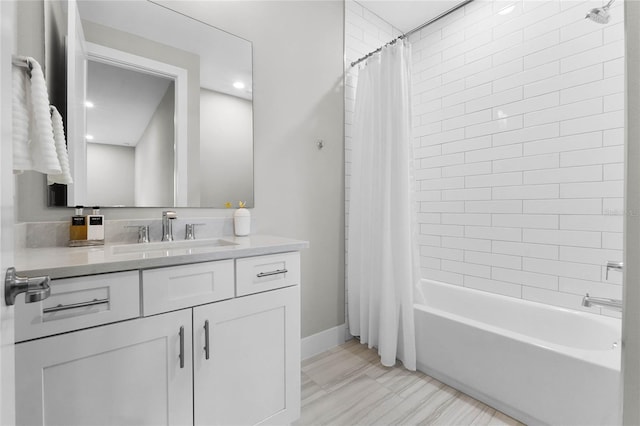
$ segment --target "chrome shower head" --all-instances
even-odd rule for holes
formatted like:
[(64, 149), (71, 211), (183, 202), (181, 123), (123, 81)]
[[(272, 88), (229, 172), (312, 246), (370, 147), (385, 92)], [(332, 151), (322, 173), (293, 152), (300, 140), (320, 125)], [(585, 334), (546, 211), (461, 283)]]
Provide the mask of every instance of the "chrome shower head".
[(594, 8), (589, 11), (585, 17), (585, 19), (589, 19), (597, 23), (602, 24), (607, 24), (610, 19), (609, 9), (612, 4), (615, 0), (610, 0), (605, 6), (598, 8)]

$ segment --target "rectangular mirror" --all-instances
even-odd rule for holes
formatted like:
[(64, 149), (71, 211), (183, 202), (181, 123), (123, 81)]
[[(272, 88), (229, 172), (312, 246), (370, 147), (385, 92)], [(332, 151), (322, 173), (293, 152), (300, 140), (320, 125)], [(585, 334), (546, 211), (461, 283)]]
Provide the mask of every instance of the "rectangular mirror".
[[(70, 0), (45, 2), (46, 44), (47, 79), (57, 85), (63, 75), (65, 92), (52, 94), (52, 102), (64, 111), (73, 185), (49, 185), (49, 206), (156, 207), (203, 207), (222, 208), (226, 202), (245, 201), (253, 207), (253, 141), (252, 44), (248, 41), (146, 0)], [(63, 64), (59, 62), (61, 45), (67, 61)]]

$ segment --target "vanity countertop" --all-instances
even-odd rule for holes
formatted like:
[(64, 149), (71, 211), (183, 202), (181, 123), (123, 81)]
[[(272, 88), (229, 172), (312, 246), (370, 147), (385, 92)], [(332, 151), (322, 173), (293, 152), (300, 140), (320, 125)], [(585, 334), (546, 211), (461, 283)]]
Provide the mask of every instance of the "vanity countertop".
[(30, 248), (15, 251), (15, 268), (19, 275), (30, 277), (48, 274), (52, 279), (140, 269), (152, 268), (261, 255), (300, 250), (308, 247), (308, 242), (279, 237), (262, 235), (254, 235), (247, 237), (225, 237), (219, 238), (233, 244), (221, 245), (185, 247), (177, 244), (176, 248), (120, 253), (115, 254), (114, 245), (86, 247), (64, 247)]

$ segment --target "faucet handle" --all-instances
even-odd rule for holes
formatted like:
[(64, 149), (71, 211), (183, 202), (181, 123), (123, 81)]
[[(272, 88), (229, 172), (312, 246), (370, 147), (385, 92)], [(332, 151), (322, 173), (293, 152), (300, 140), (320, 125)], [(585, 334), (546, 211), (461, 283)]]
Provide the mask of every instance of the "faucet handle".
[(193, 223), (191, 224), (186, 224), (185, 229), (185, 240), (194, 240), (196, 239), (195, 232), (195, 227), (197, 226), (206, 225), (203, 223)]
[(621, 261), (608, 261), (606, 265), (606, 275), (605, 279), (608, 280), (609, 270), (612, 269), (622, 271), (624, 263)]
[(150, 241), (150, 236), (149, 225), (131, 225), (125, 227), (130, 228), (137, 228), (138, 232), (138, 243), (149, 243)]
[(162, 213), (163, 217), (165, 217), (168, 219), (177, 219), (177, 213), (174, 211), (163, 211)]

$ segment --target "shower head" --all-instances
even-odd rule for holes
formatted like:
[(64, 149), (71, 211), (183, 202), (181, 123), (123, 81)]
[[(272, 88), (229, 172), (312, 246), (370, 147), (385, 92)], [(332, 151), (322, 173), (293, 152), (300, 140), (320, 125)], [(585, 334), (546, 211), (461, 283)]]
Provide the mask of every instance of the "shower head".
[(612, 4), (615, 0), (610, 0), (607, 4), (599, 8), (594, 8), (589, 11), (585, 17), (585, 19), (589, 19), (597, 23), (602, 24), (607, 24), (610, 19), (609, 9)]

